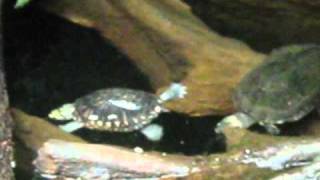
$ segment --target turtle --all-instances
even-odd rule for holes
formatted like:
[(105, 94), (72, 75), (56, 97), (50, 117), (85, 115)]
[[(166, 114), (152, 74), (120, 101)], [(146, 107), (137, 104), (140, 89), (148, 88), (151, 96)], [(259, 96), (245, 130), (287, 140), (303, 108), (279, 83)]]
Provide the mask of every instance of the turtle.
[(162, 136), (162, 127), (156, 124), (150, 124), (160, 113), (170, 111), (163, 106), (163, 103), (173, 99), (184, 98), (187, 92), (185, 86), (179, 83), (172, 83), (168, 89), (158, 96), (144, 91), (125, 88), (109, 88), (97, 90), (91, 93), (77, 99), (72, 103), (67, 103), (51, 111), (48, 115), (49, 118), (55, 120), (73, 120), (65, 125), (60, 125), (61, 129), (67, 132), (72, 132), (83, 127), (91, 129), (113, 132), (132, 132), (138, 130), (140, 130), (149, 140), (156, 141), (160, 140)]
[(265, 127), (267, 132), (274, 135), (278, 135), (280, 131), (277, 125), (285, 123), (298, 121), (314, 109), (319, 101), (320, 85), (320, 46), (315, 44), (297, 44), (287, 46), (274, 50), (261, 64), (245, 75), (235, 89), (232, 98), (234, 106), (237, 112), (222, 119), (216, 126), (215, 131), (221, 133), (225, 127), (232, 127), (247, 128), (256, 123)]

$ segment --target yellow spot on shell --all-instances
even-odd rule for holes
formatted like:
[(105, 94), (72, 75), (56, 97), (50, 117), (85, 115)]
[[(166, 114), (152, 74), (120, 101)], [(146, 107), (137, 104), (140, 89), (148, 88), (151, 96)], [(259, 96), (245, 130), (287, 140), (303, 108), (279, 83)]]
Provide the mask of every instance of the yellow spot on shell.
[(97, 121), (97, 126), (102, 127), (103, 126), (103, 122), (101, 121)]
[(88, 117), (89, 120), (94, 121), (98, 120), (99, 116), (98, 118), (98, 115), (92, 114), (91, 113)]
[(105, 125), (106, 128), (111, 128), (112, 124), (111, 122), (106, 122)]
[(121, 122), (118, 120), (114, 122), (115, 126), (118, 127), (120, 126)]
[(139, 123), (139, 120), (136, 118), (134, 118), (132, 119), (135, 124)]
[(155, 112), (160, 113), (162, 109), (160, 106), (156, 106), (154, 109)]
[(129, 124), (128, 120), (124, 120), (123, 123), (124, 125), (128, 126)]

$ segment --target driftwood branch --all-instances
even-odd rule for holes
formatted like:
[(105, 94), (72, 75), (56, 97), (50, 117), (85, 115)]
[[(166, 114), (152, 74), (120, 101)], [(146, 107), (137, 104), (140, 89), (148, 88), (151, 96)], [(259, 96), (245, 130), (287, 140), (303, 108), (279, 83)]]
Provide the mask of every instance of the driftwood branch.
[(39, 150), (37, 160), (35, 161), (35, 165), (42, 174), (53, 176), (53, 175), (76, 178), (80, 177), (86, 179), (108, 179), (139, 178), (166, 177), (177, 177), (186, 176), (191, 170), (190, 166), (192, 163), (185, 160), (180, 162), (175, 156), (175, 160), (166, 156), (144, 153), (137, 153), (129, 150), (111, 146), (74, 143), (69, 143), (64, 141), (50, 140)]
[[(188, 94), (184, 100), (178, 101), (167, 105), (170, 109), (192, 115), (224, 114), (233, 110), (230, 98), (230, 94), (232, 90), (246, 72), (261, 62), (265, 55), (252, 51), (248, 46), (239, 41), (221, 36), (210, 30), (196, 17), (192, 14), (190, 8), (185, 4), (179, 0), (138, 0), (134, 1), (120, 0), (115, 1), (111, 0), (98, 0), (84, 1), (62, 0), (43, 5), (47, 10), (81, 25), (96, 29), (106, 39), (111, 40), (113, 44), (127, 54), (134, 64), (144, 72), (156, 90), (173, 81), (180, 81), (188, 87)], [(39, 1), (45, 3), (48, 1)]]
[(38, 117), (29, 115), (20, 110), (12, 108), (10, 111), (15, 123), (15, 127), (14, 132), (15, 136), (23, 142), (24, 142), (24, 145), (30, 149), (37, 151), (43, 144), (45, 142), (50, 139), (54, 138), (55, 139), (61, 139), (76, 142), (87, 142), (76, 136), (67, 133), (62, 131), (58, 127), (53, 125), (46, 121)]
[[(255, 179), (264, 179), (287, 175), (303, 176), (311, 172), (316, 172), (316, 162), (313, 162), (320, 153), (319, 137), (277, 137), (261, 134), (254, 133), (246, 130), (230, 129), (226, 129), (225, 132), (228, 148), (227, 153), (217, 154), (213, 154), (206, 156), (197, 156), (167, 155), (158, 153), (144, 152), (140, 149), (136, 150), (107, 145), (88, 144), (82, 140), (69, 134), (66, 134), (56, 127), (37, 117), (28, 115), (18, 110), (12, 110), (17, 127), (15, 133), (27, 146), (35, 151), (40, 148), (35, 164), (39, 172), (45, 176), (52, 177), (78, 177), (83, 176), (92, 178), (92, 179), (103, 176), (108, 177), (160, 177), (173, 179), (177, 176), (183, 176), (187, 179), (197, 178), (202, 179), (210, 177), (235, 179), (244, 179), (249, 176)], [(292, 172), (291, 168), (296, 166), (304, 166), (297, 168), (295, 172)], [(58, 138), (62, 140), (50, 140)], [(44, 126), (47, 131), (43, 131)], [(76, 143), (69, 141), (78, 141)], [(308, 168), (312, 170), (303, 170)]]
[(303, 180), (309, 180), (307, 179), (314, 180), (318, 180), (320, 176), (320, 163), (318, 162), (316, 162), (310, 165), (304, 166), (306, 167), (296, 169), (288, 173), (284, 173), (280, 175), (273, 178), (271, 179), (274, 180), (282, 180), (286, 179)]
[[(83, 140), (71, 134), (65, 133), (55, 126), (40, 118), (35, 116), (31, 116), (17, 109), (11, 109), (11, 115), (12, 113), (16, 126), (14, 134), (23, 142), (26, 147), (36, 152), (45, 144), (44, 148), (40, 150), (41, 163), (37, 164), (43, 168), (39, 171), (47, 175), (51, 173), (52, 167), (57, 167), (52, 160), (55, 159), (45, 158), (43, 157), (49, 153), (58, 153), (57, 156), (51, 156), (66, 162), (59, 165), (66, 167), (71, 163), (74, 165), (59, 176), (80, 176), (76, 173), (83, 173), (83, 168), (93, 164), (97, 165), (95, 170), (101, 170), (107, 167), (114, 172), (114, 176), (129, 176), (134, 177), (145, 176), (177, 176), (182, 175), (185, 169), (191, 162), (191, 158), (180, 156), (169, 156), (157, 153), (152, 153), (149, 155), (143, 155), (135, 153), (131, 150), (127, 150), (115, 146), (89, 145)], [(82, 158), (89, 158), (86, 160), (79, 158), (76, 163), (69, 162), (63, 158), (74, 158), (69, 156), (77, 154), (76, 153), (83, 154)], [(101, 177), (103, 171), (91, 171), (86, 174), (86, 177)], [(50, 139), (58, 139), (68, 141), (77, 142), (79, 143), (67, 145), (58, 140), (50, 141)], [(29, 163), (24, 160), (20, 160), (23, 161), (18, 165), (27, 170)], [(143, 163), (142, 162), (143, 167), (139, 167), (131, 163), (137, 163), (138, 158), (142, 159)], [(101, 162), (94, 162), (100, 159), (105, 159), (108, 166), (101, 165)], [(154, 163), (158, 165), (153, 166), (156, 169), (151, 169), (151, 165), (147, 169), (144, 164), (149, 165)], [(120, 171), (119, 166), (126, 170), (125, 172)], [(33, 152), (24, 152), (22, 153), (31, 155)], [(172, 163), (172, 167), (168, 166), (167, 162)], [(111, 156), (104, 157), (107, 153)], [(52, 147), (50, 142), (54, 142)], [(42, 162), (43, 159), (47, 162)], [(53, 177), (56, 174), (52, 173)], [(195, 168), (194, 172), (198, 170)], [(81, 167), (81, 170), (77, 169)], [(179, 167), (176, 169), (173, 167)]]
[[(276, 176), (275, 178), (286, 176), (305, 176), (317, 178), (320, 177), (320, 168), (319, 164), (316, 160), (320, 155), (320, 139), (310, 139), (308, 140), (291, 141), (287, 140), (281, 143), (273, 144), (264, 144), (264, 147), (258, 148), (247, 146), (244, 148), (239, 148), (235, 151), (221, 155), (215, 155), (199, 157), (186, 157), (174, 155), (164, 156), (157, 153), (134, 152), (131, 150), (113, 146), (90, 144), (73, 143), (64, 141), (52, 140), (47, 141), (38, 152), (38, 157), (34, 163), (39, 172), (44, 176), (51, 177), (66, 177), (77, 178), (79, 177), (87, 179), (112, 178), (169, 178), (183, 177), (191, 179), (196, 174), (202, 178), (206, 177), (217, 178), (229, 177), (241, 179), (247, 176), (254, 177), (257, 179)], [(287, 172), (284, 174), (279, 170), (289, 170), (294, 167), (303, 167), (293, 172)], [(230, 171), (230, 167), (240, 170), (238, 171)]]

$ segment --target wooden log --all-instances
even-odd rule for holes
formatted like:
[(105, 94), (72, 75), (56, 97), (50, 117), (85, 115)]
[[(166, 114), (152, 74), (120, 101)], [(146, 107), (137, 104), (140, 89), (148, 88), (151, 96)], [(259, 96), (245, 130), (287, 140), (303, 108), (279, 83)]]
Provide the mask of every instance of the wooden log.
[[(118, 172), (120, 175), (128, 175), (134, 176), (159, 175), (168, 177), (169, 176), (181, 176), (185, 170), (185, 166), (192, 164), (192, 158), (183, 156), (169, 155), (157, 153), (147, 153), (150, 155), (143, 154), (143, 155), (135, 153), (132, 149), (127, 149), (115, 146), (105, 145), (107, 146), (98, 145), (92, 146), (87, 144), (87, 142), (71, 134), (63, 132), (63, 131), (54, 125), (38, 117), (30, 115), (18, 109), (12, 108), (11, 111), (16, 127), (14, 132), (20, 142), (29, 149), (22, 149), (20, 148), (18, 152), (28, 157), (28, 158), (18, 155), (19, 168), (26, 172), (32, 172), (33, 170), (30, 161), (30, 157), (39, 150), (39, 152), (43, 152), (41, 156), (41, 164), (38, 164), (40, 171), (49, 177), (56, 176), (53, 172), (48, 170), (56, 166), (54, 165), (51, 157), (42, 159), (49, 152), (43, 150), (50, 150), (49, 153), (58, 153), (56, 158), (62, 160), (78, 153), (82, 153), (81, 157), (91, 160), (83, 162), (81, 158), (79, 159), (79, 164), (71, 169), (63, 169), (67, 171), (59, 175), (64, 176), (70, 175), (70, 173), (83, 173), (83, 167), (93, 165), (87, 162), (93, 162), (103, 158), (104, 154), (112, 155), (111, 157), (107, 156), (105, 160), (109, 159), (112, 163), (108, 162), (108, 168), (109, 166), (128, 168), (129, 172), (120, 171), (117, 168), (113, 169), (116, 177)], [(85, 174), (93, 178), (102, 173), (103, 166), (95, 166), (90, 170), (100, 170), (98, 171), (91, 171)], [(159, 163), (153, 167), (156, 169), (149, 169), (144, 166), (137, 167), (136, 164), (129, 164), (132, 163), (137, 163), (137, 158), (142, 158), (143, 164), (150, 165), (154, 163)], [(46, 146), (51, 139), (56, 139), (53, 146)], [(62, 139), (64, 142), (68, 141), (72, 141), (75, 146), (62, 143)], [(65, 164), (59, 164), (68, 167), (70, 162), (67, 160)], [(167, 162), (172, 163), (172, 166), (167, 166)], [(192, 170), (195, 173), (199, 170), (197, 168)], [(189, 176), (194, 178), (197, 174), (193, 174)], [(49, 147), (40, 149), (43, 146)], [(84, 163), (82, 167), (81, 162)]]
[[(319, 136), (285, 137), (279, 137), (259, 134), (245, 130), (237, 129), (224, 129), (228, 149), (227, 153), (213, 154), (206, 156), (186, 156), (173, 154), (165, 155), (162, 153), (148, 152), (144, 152), (139, 149), (128, 149), (116, 146), (88, 144), (79, 138), (74, 138), (73, 135), (66, 134), (53, 125), (37, 117), (28, 115), (18, 110), (13, 109), (14, 118), (17, 125), (16, 131), (17, 136), (24, 144), (35, 152), (40, 148), (35, 164), (40, 173), (49, 177), (76, 177), (85, 176), (94, 179), (102, 176), (125, 177), (161, 177), (165, 179), (175, 179), (183, 175), (187, 179), (203, 179), (207, 178), (242, 179), (249, 177), (256, 179), (266, 179), (279, 176), (291, 172), (290, 166), (302, 165), (309, 162), (311, 167), (300, 167), (300, 171), (295, 171), (301, 175), (309, 171), (303, 171), (304, 168), (313, 169), (317, 162), (312, 163), (320, 154)], [(66, 139), (63, 141), (49, 140), (53, 138)], [(142, 165), (137, 162), (143, 162)]]
[(174, 161), (172, 157), (171, 157), (145, 153), (139, 153), (117, 147), (102, 145), (90, 144), (72, 143), (64, 141), (54, 140), (48, 140), (38, 152), (38, 157), (34, 165), (44, 174), (52, 176), (55, 175), (65, 177), (77, 178), (80, 177), (86, 179), (113, 179), (136, 178), (176, 177), (186, 176), (191, 171), (190, 167), (192, 163), (185, 158), (185, 161), (179, 161), (176, 156)]
[(252, 68), (259, 64), (265, 56), (252, 50), (246, 45), (236, 40), (221, 36), (214, 32), (209, 30), (199, 19), (192, 14), (190, 8), (185, 4), (178, 0), (138, 0), (134, 1), (120, 0), (99, 0), (83, 1), (63, 0), (61, 1), (40, 1), (40, 3), (48, 3), (43, 5), (47, 10), (68, 19), (73, 22), (95, 29), (105, 38), (112, 41), (122, 52), (129, 56), (136, 66), (149, 78), (152, 85), (156, 90), (173, 81), (180, 81), (188, 87), (188, 94), (185, 99), (167, 104), (168, 108), (176, 111), (193, 115), (223, 114), (231, 112), (233, 109), (230, 97), (232, 90), (242, 77), (246, 73)]
[(37, 150), (43, 145), (43, 143), (52, 138), (71, 141), (75, 142), (79, 142), (86, 143), (86, 141), (80, 138), (69, 133), (64, 132), (60, 129), (54, 125), (38, 117), (30, 115), (18, 109), (12, 108), (10, 110), (15, 126), (14, 131), (13, 131), (17, 141), (15, 143), (15, 156), (17, 164), (16, 168), (19, 173), (17, 178), (21, 177), (21, 172), (23, 172), (23, 178), (30, 179), (32, 178), (34, 169), (32, 162), (36, 155)]
[(15, 125), (14, 133), (17, 138), (23, 142), (26, 147), (34, 151), (37, 151), (43, 144), (43, 143), (52, 138), (76, 142), (81, 142), (85, 143), (86, 141), (80, 138), (69, 133), (67, 133), (63, 131), (56, 126), (38, 117), (29, 115), (26, 113), (18, 109), (12, 108), (10, 109)]
[[(74, 143), (65, 141), (51, 140), (47, 141), (38, 152), (38, 156), (34, 163), (37, 169), (42, 176), (54, 178), (78, 178), (91, 179), (144, 178), (177, 179), (183, 177), (186, 179), (192, 179), (196, 177), (200, 179), (210, 178), (221, 179), (246, 179), (246, 177), (250, 177), (254, 179), (278, 178), (284, 176), (284, 173), (291, 173), (292, 176), (300, 176), (319, 177), (317, 173), (320, 169), (316, 160), (320, 155), (320, 142), (319, 138), (307, 138), (303, 139), (291, 138), (275, 138), (279, 141), (270, 141), (273, 139), (244, 130), (230, 129), (226, 131), (227, 138), (240, 132), (240, 142), (232, 142), (229, 153), (206, 156), (195, 156), (191, 157), (174, 155), (168, 155), (164, 156), (159, 153), (141, 152), (134, 152), (130, 150), (114, 146), (105, 145)], [(253, 136), (263, 141), (258, 146), (244, 142)], [(299, 169), (291, 172), (293, 167)]]

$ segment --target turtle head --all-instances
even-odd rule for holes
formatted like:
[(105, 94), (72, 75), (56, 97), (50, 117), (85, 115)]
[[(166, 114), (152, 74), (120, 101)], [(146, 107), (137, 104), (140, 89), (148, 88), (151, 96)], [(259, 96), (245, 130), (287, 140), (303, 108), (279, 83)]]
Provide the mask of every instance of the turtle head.
[(163, 102), (171, 100), (176, 99), (184, 98), (187, 93), (187, 87), (179, 83), (172, 83), (168, 89), (164, 92), (161, 95), (160, 93), (159, 99)]
[(57, 120), (70, 120), (74, 118), (73, 113), (75, 109), (74, 105), (71, 103), (67, 103), (69, 104), (65, 104), (58, 108), (51, 111), (48, 116), (49, 118)]

